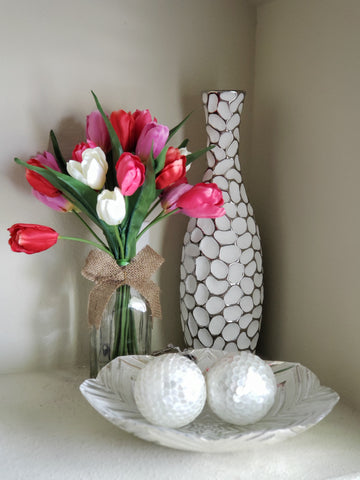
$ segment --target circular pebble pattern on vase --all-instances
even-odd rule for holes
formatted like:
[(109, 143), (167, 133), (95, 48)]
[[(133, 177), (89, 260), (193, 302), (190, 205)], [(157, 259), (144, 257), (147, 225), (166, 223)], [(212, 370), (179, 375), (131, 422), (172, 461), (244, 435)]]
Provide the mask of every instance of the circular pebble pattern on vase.
[(244, 99), (244, 91), (212, 91), (203, 94), (208, 142), (216, 146), (207, 153), (208, 168), (204, 174), (203, 181), (216, 183), (223, 194), (226, 215), (215, 219), (190, 219), (184, 239), (180, 272), (181, 322), (186, 345), (192, 348), (210, 347), (230, 351), (255, 351), (258, 339), (262, 316), (263, 290), (263, 272), (260, 236), (242, 179), (238, 151), (240, 136), (239, 128)]

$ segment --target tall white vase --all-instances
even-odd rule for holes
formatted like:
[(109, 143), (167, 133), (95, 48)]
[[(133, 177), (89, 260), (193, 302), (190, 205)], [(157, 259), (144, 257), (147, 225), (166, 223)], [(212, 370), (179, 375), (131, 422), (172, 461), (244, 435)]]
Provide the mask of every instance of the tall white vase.
[(216, 349), (232, 351), (243, 350), (255, 351), (258, 340), (262, 316), (263, 288), (263, 278), (262, 255), (259, 232), (240, 172), (240, 164), (238, 156), (240, 119), (245, 95), (243, 91), (211, 91), (203, 94), (208, 143), (216, 146), (207, 153), (208, 168), (204, 174), (203, 181), (216, 183), (223, 193), (226, 215), (215, 219), (190, 219), (184, 239), (180, 274), (181, 320), (186, 346), (194, 348), (211, 347)]

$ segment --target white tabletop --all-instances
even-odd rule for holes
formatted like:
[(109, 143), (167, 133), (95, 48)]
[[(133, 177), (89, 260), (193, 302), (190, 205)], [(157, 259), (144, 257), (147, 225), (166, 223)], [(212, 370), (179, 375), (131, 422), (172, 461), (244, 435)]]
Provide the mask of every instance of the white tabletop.
[(239, 480), (243, 479), (270, 480), (311, 480), (360, 479), (360, 414), (340, 402), (324, 420), (309, 430), (289, 440), (273, 445), (260, 444), (255, 448), (233, 453), (209, 454), (185, 452), (166, 448), (139, 439), (115, 427), (93, 409), (82, 396), (78, 387), (87, 376), (87, 368), (69, 371), (44, 372), (8, 375), (1, 375), (0, 400), (0, 478), (6, 480), (49, 480), (136, 479), (177, 480), (191, 479), (200, 480)]

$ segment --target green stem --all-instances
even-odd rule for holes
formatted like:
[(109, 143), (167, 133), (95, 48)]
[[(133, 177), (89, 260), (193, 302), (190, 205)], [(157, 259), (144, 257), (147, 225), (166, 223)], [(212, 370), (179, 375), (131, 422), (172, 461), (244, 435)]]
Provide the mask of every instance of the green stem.
[(106, 245), (96, 233), (79, 214), (74, 210), (71, 212), (74, 213), (78, 218), (92, 234), (106, 249), (107, 247)]
[(165, 214), (164, 213), (163, 211), (151, 222), (137, 235), (136, 240), (140, 240), (138, 239), (148, 230), (157, 223), (162, 220), (179, 211), (181, 209), (179, 208), (178, 208)]
[(115, 309), (114, 313), (115, 317), (114, 319), (115, 323), (115, 327), (114, 342), (112, 351), (112, 355), (111, 360), (122, 354), (120, 351), (121, 328), (122, 322), (122, 287), (119, 287), (116, 291)]
[[(130, 333), (129, 338), (130, 346), (132, 349), (133, 354), (137, 354), (139, 353), (137, 336), (136, 327), (135, 321), (133, 313), (131, 309), (129, 309), (129, 317)], [(139, 334), (141, 334), (141, 330), (139, 325)]]
[(118, 242), (120, 250), (121, 259), (116, 259), (119, 260), (125, 260), (124, 255), (124, 250), (123, 243), (120, 236), (119, 229), (117, 225), (114, 226), (115, 234), (116, 238)]
[(159, 198), (152, 206), (147, 213), (144, 219), (145, 221), (149, 216), (155, 209), (160, 203), (161, 201)]
[(136, 321), (133, 315), (133, 313), (129, 305), (131, 296), (131, 287), (128, 285), (121, 285), (116, 291), (116, 297), (114, 311), (115, 332), (111, 358), (112, 360), (118, 356), (139, 354), (139, 348), (137, 336)]
[(111, 251), (102, 245), (89, 240), (73, 237), (63, 236), (59, 235), (58, 239), (70, 240), (79, 242), (89, 244), (107, 253), (113, 257), (114, 257)]
[(129, 315), (130, 286), (126, 285), (123, 285), (117, 289), (117, 294), (116, 309), (115, 313), (116, 317), (115, 322), (116, 320), (115, 330), (116, 328), (114, 345), (113, 352), (113, 359), (117, 356), (128, 355), (128, 341)]

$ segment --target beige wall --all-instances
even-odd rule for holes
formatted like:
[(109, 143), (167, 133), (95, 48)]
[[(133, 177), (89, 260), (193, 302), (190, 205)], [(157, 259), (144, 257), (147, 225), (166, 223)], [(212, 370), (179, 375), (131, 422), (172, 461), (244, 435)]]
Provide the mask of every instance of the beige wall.
[(359, 211), (360, 199), (359, 117), (360, 109), (360, 2), (356, 0), (277, 0), (258, 7), (253, 138), (253, 157), (248, 169), (248, 187), (261, 228), (264, 252), (266, 296), (261, 351), (270, 357), (301, 362), (317, 373), (323, 383), (336, 389), (346, 401), (360, 408), (360, 384), (359, 380), (360, 354), (359, 344), (360, 332), (359, 255), (360, 233)]
[[(64, 235), (84, 235), (83, 230), (71, 216), (55, 213), (32, 198), (23, 170), (11, 161), (15, 155), (27, 160), (34, 153), (48, 149), (48, 130), (54, 129), (67, 157), (84, 133), (84, 116), (95, 108), (89, 90), (94, 89), (107, 110), (149, 108), (161, 122), (174, 126), (190, 111), (195, 110), (183, 133), (191, 139), (190, 148), (194, 150), (203, 146), (206, 140), (201, 95), (202, 90), (236, 88), (248, 90), (247, 107), (243, 128), (242, 150), (245, 157), (249, 157), (255, 35), (255, 9), (244, 1), (232, 0), (102, 0), (63, 0), (59, 2), (46, 0), (0, 0), (1, 104), (0, 130), (1, 140), (1, 279), (1, 308), (0, 371), (13, 371), (87, 361), (86, 304), (90, 283), (81, 277), (80, 270), (88, 250), (76, 244), (60, 243), (49, 251), (30, 256), (12, 253), (7, 245), (8, 235), (6, 228), (16, 222), (37, 223), (51, 226)], [(179, 267), (182, 240), (188, 219), (178, 217), (152, 231), (150, 242), (166, 259), (159, 278), (162, 294), (164, 319), (155, 325), (154, 349), (170, 343), (181, 343), (178, 297)], [(200, 181), (206, 163), (204, 159), (191, 171), (191, 181)]]

